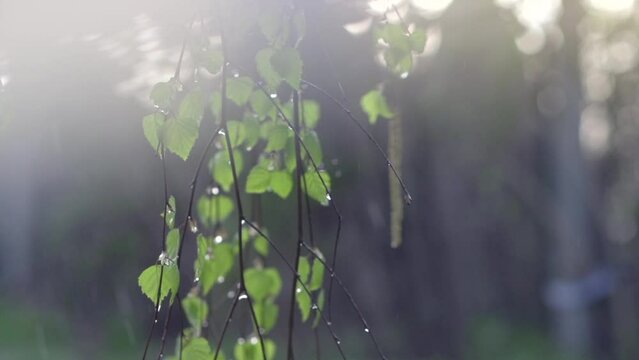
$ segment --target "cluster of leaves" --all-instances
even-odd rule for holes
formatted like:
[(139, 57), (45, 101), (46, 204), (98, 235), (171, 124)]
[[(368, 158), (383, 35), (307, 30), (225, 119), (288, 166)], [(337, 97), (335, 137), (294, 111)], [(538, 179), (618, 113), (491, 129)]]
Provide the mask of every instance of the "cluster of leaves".
[[(193, 57), (197, 68), (210, 73), (213, 84), (225, 82), (226, 98), (222, 100), (222, 90), (209, 90), (205, 81), (182, 84), (177, 70), (174, 77), (153, 87), (149, 96), (156, 110), (143, 118), (144, 134), (153, 150), (162, 158), (171, 153), (184, 160), (189, 159), (200, 132), (200, 126), (204, 118), (211, 118), (216, 125), (225, 122), (227, 131), (216, 138), (215, 151), (208, 163), (211, 185), (194, 203), (200, 227), (191, 216), (187, 218), (191, 232), (196, 233), (197, 255), (194, 264), (195, 282), (181, 302), (182, 309), (190, 324), (176, 350), (184, 360), (210, 359), (214, 353), (205, 335), (211, 313), (211, 298), (225, 298), (229, 288), (236, 289), (232, 270), (238, 263), (240, 237), (245, 250), (251, 243), (256, 253), (252, 265), (241, 270), (248, 295), (254, 308), (260, 335), (268, 335), (277, 323), (280, 311), (277, 301), (282, 289), (282, 276), (277, 268), (265, 265), (269, 255), (269, 243), (262, 235), (247, 226), (241, 227), (242, 237), (238, 236), (237, 229), (227, 221), (239, 209), (231, 193), (236, 185), (241, 187), (245, 196), (256, 196), (271, 193), (282, 199), (290, 197), (294, 186), (297, 166), (295, 145), (296, 135), (285, 120), (299, 116), (302, 122), (299, 136), (306, 148), (301, 154), (304, 190), (311, 199), (324, 206), (329, 204), (330, 174), (324, 170), (316, 171), (312, 163), (321, 167), (323, 160), (322, 146), (315, 129), (321, 117), (320, 104), (307, 98), (300, 101), (299, 114), (295, 114), (291, 94), (301, 88), (303, 63), (297, 46), (306, 33), (304, 15), (279, 1), (255, 2), (262, 10), (254, 20), (255, 27), (259, 28), (267, 45), (255, 54), (255, 71), (259, 79), (246, 75), (221, 76), (226, 54), (207, 43), (194, 46)], [(157, 307), (168, 295), (172, 304), (180, 289), (179, 248), (186, 234), (175, 227), (176, 200), (171, 196), (162, 215), (167, 229), (165, 248), (157, 263), (144, 270), (138, 279), (141, 290)], [(303, 284), (311, 293), (298, 289), (296, 299), (303, 321), (309, 319), (313, 302), (323, 306), (324, 298), (323, 282), (324, 268), (318, 260), (301, 257), (299, 261), (299, 285)], [(262, 348), (257, 339), (258, 329), (247, 340), (239, 338), (233, 352), (234, 358), (241, 360), (263, 359)], [(264, 338), (264, 347), (268, 358), (275, 357), (276, 345), (272, 340)], [(221, 119), (223, 103), (226, 108), (229, 119)], [(227, 289), (214, 290), (226, 284)], [(232, 153), (235, 169), (230, 163)], [(229, 136), (230, 146), (224, 141)], [(312, 326), (317, 326), (317, 316)]]

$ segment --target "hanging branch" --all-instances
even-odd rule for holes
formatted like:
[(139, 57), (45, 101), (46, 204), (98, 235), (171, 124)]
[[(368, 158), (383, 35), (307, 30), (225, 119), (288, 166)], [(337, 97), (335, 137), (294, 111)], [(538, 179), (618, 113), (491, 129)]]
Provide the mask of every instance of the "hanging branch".
[(353, 307), (357, 314), (361, 323), (362, 323), (364, 327), (364, 331), (368, 334), (374, 344), (377, 352), (381, 359), (387, 360), (370, 328), (361, 311), (350, 292), (330, 266), (317, 254), (315, 250), (305, 243), (302, 243), (302, 246), (306, 249), (318, 259), (326, 270), (329, 272), (330, 278), (335, 278), (338, 285), (343, 291), (347, 297), (352, 307)]
[[(294, 145), (295, 149), (296, 173), (295, 179), (296, 185), (297, 215), (297, 236), (295, 262), (294, 268), (296, 274), (299, 269), (299, 261), (301, 250), (301, 245), (303, 241), (303, 226), (302, 187), (303, 165), (301, 156), (300, 147), (301, 138), (296, 137)], [(288, 325), (288, 334), (287, 359), (290, 360), (294, 359), (293, 346), (293, 335), (295, 307), (295, 301), (297, 285), (295, 278), (292, 283), (290, 295), (290, 303)], [(295, 91), (293, 95), (293, 107), (294, 129), (298, 134), (300, 130), (299, 111), (299, 91)]]
[(214, 359), (217, 359), (220, 347), (238, 301), (242, 299), (246, 299), (250, 310), (251, 315), (260, 344), (264, 360), (267, 360), (265, 347), (263, 338), (255, 312), (251, 297), (246, 288), (244, 273), (245, 270), (243, 256), (242, 226), (244, 221), (244, 215), (239, 187), (236, 165), (232, 144), (228, 128), (226, 111), (227, 95), (227, 72), (228, 64), (226, 60), (227, 52), (223, 27), (220, 31), (220, 35), (223, 58), (222, 73), (221, 104), (221, 121), (229, 157), (234, 184), (234, 188), (238, 217), (238, 249), (240, 281), (239, 288), (228, 316), (225, 322), (225, 326), (219, 340)]
[(246, 223), (268, 242), (269, 245), (282, 260), (294, 276), (294, 281), (299, 282), (304, 292), (308, 294), (311, 301), (312, 308), (317, 311), (323, 323), (327, 328), (342, 358), (346, 360), (346, 358), (341, 347), (341, 341), (332, 328), (332, 322), (325, 317), (323, 311), (314, 301), (312, 297), (312, 293), (305, 284), (301, 281), (301, 277), (294, 267), (286, 258), (278, 247), (274, 243), (271, 238), (262, 231), (254, 224), (248, 220), (244, 219)]

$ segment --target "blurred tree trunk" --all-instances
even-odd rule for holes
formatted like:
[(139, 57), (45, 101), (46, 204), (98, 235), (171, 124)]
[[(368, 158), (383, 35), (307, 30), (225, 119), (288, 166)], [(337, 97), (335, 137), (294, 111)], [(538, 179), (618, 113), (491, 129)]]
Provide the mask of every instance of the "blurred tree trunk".
[(574, 285), (591, 271), (593, 259), (593, 243), (592, 234), (588, 227), (587, 211), (588, 205), (589, 176), (582, 155), (579, 136), (582, 100), (579, 60), (580, 41), (577, 29), (583, 11), (577, 1), (565, 1), (564, 12), (560, 24), (564, 37), (563, 47), (557, 55), (555, 66), (559, 75), (558, 84), (566, 100), (565, 106), (551, 129), (552, 172), (554, 176), (555, 220), (555, 243), (551, 251), (552, 256), (551, 271), (554, 277), (549, 295), (553, 300), (555, 338), (563, 349), (578, 355), (585, 355), (590, 352), (591, 334), (591, 314), (588, 304), (581, 303), (580, 287)]

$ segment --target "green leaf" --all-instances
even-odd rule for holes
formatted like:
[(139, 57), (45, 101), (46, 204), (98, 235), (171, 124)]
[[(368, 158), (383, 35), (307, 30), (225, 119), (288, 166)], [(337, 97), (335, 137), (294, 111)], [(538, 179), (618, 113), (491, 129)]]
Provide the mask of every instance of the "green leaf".
[(325, 268), (321, 261), (316, 257), (313, 261), (311, 278), (308, 285), (310, 291), (314, 291), (320, 289), (322, 286), (325, 270)]
[(182, 305), (185, 314), (187, 318), (191, 324), (194, 328), (201, 328), (206, 321), (208, 314), (208, 306), (206, 302), (198, 297), (194, 295), (190, 295), (182, 300)]
[(172, 79), (166, 82), (161, 82), (154, 85), (150, 93), (150, 98), (156, 107), (164, 110), (169, 109), (174, 99), (178, 89), (178, 84), (176, 80)]
[(305, 190), (311, 198), (319, 202), (321, 205), (326, 206), (329, 204), (330, 199), (323, 184), (321, 180), (322, 178), (325, 184), (329, 191), (332, 183), (329, 175), (325, 170), (320, 170), (318, 176), (318, 173), (314, 171), (309, 171), (304, 174), (304, 177), (306, 182), (306, 186)]
[(158, 293), (158, 287), (160, 287), (160, 275), (162, 270), (162, 284), (160, 289), (161, 293), (159, 299), (161, 303), (170, 292), (171, 296), (170, 302), (172, 302), (178, 290), (180, 279), (179, 271), (175, 265), (165, 266), (156, 264), (149, 267), (142, 272), (138, 279), (138, 284), (143, 294), (144, 294), (157, 306), (156, 302)]
[(244, 141), (247, 151), (249, 151), (256, 145), (259, 140), (260, 136), (260, 125), (256, 118), (250, 117), (245, 118), (243, 122), (245, 134), (245, 141)]
[(227, 125), (232, 147), (235, 148), (241, 145), (245, 141), (246, 137), (246, 131), (244, 123), (238, 121), (232, 120), (228, 121)]
[(408, 36), (405, 31), (402, 25), (398, 24), (387, 24), (377, 31), (377, 36), (387, 43), (391, 47), (408, 53), (411, 49), (411, 43)]
[(282, 79), (281, 77), (275, 69), (271, 62), (272, 57), (276, 52), (276, 50), (272, 48), (266, 48), (259, 51), (256, 55), (256, 64), (257, 70), (259, 74), (265, 81), (270, 88), (274, 89), (278, 86)]
[(216, 223), (225, 221), (232, 212), (234, 208), (234, 202), (228, 196), (222, 195), (216, 195), (211, 197), (202, 196), (198, 201), (197, 208), (200, 219), (203, 224), (210, 227), (214, 226)]
[(178, 119), (193, 119), (197, 122), (198, 126), (200, 122), (203, 115), (205, 104), (203, 93), (199, 90), (196, 89), (188, 93), (182, 100), (179, 107), (178, 114)]
[[(210, 346), (207, 340), (203, 338), (194, 338), (186, 345), (182, 352), (182, 360), (210, 360), (213, 356)], [(217, 359), (222, 359), (219, 355)]]
[(244, 274), (247, 290), (256, 303), (268, 297), (275, 297), (281, 292), (282, 282), (279, 272), (275, 267), (261, 269), (253, 268), (247, 269)]
[[(316, 164), (320, 164), (323, 160), (323, 156), (319, 138), (316, 132), (312, 130), (308, 130), (303, 132), (302, 136), (302, 140), (304, 143), (308, 152)], [(302, 158), (306, 159), (308, 155), (306, 153), (302, 148)]]
[(234, 247), (226, 243), (222, 243), (211, 246), (204, 237), (198, 237), (198, 258), (196, 268), (202, 287), (203, 294), (206, 295), (211, 289), (221, 276), (226, 276), (233, 266), (234, 258)]
[(174, 226), (175, 221), (176, 205), (175, 197), (171, 195), (168, 200), (168, 204), (166, 205), (165, 210), (161, 215), (164, 219), (167, 226), (167, 227), (172, 229)]
[(177, 256), (179, 246), (180, 238), (180, 231), (177, 229), (171, 229), (168, 233), (166, 239), (166, 252), (170, 259), (175, 259)]
[(144, 134), (147, 140), (155, 152), (159, 150), (159, 142), (162, 137), (163, 126), (165, 122), (165, 116), (159, 113), (154, 113), (148, 115), (143, 118), (143, 128)]
[(266, 300), (266, 301), (258, 303), (254, 305), (256, 317), (258, 321), (259, 327), (263, 329), (263, 334), (267, 334), (276, 324), (279, 312), (279, 307), (271, 301)]
[(271, 183), (271, 173), (266, 168), (256, 165), (249, 173), (247, 178), (246, 185), (246, 192), (252, 194), (258, 194), (266, 192), (269, 188)]
[[(231, 185), (233, 185), (234, 179), (228, 151), (218, 151), (210, 161), (209, 164), (209, 168), (215, 181), (221, 186), (223, 190), (227, 192), (231, 190)], [(241, 149), (235, 149), (233, 151), (237, 175), (239, 177), (243, 169), (243, 157)]]
[(300, 56), (298, 50), (290, 47), (286, 47), (281, 49), (271, 56), (270, 61), (277, 74), (279, 74), (281, 80), (283, 80), (295, 89), (299, 89), (302, 77), (302, 72), (303, 64)]
[(272, 171), (271, 174), (270, 187), (276, 194), (282, 198), (286, 198), (290, 193), (293, 187), (293, 182), (289, 173), (285, 171)]
[(409, 40), (411, 45), (411, 49), (415, 52), (420, 54), (424, 51), (426, 40), (426, 34), (424, 30), (424, 29), (419, 28), (415, 28), (411, 34), (410, 33)]
[(227, 79), (227, 97), (237, 105), (242, 106), (246, 104), (250, 97), (252, 93), (253, 89), (253, 81), (250, 77), (242, 76), (243, 77), (231, 78)]
[(210, 74), (215, 75), (221, 71), (224, 60), (223, 52), (220, 50), (211, 50), (209, 49), (201, 54), (201, 60), (202, 64)]
[(298, 286), (296, 290), (296, 300), (298, 304), (301, 314), (301, 318), (304, 323), (309, 317), (312, 303), (310, 295), (306, 292), (298, 280)]
[(413, 62), (411, 53), (401, 50), (391, 48), (386, 50), (383, 54), (386, 65), (388, 69), (394, 73), (399, 75), (403, 77), (409, 73), (412, 69)]
[(287, 125), (277, 123), (271, 126), (268, 132), (267, 137), (267, 145), (265, 149), (266, 152), (278, 151), (284, 148), (288, 139), (292, 132)]
[(268, 339), (264, 339), (264, 346), (266, 354), (266, 358), (264, 355), (259, 340), (256, 336), (248, 341), (244, 341), (236, 343), (234, 350), (234, 356), (236, 360), (253, 360), (274, 359), (276, 352), (276, 345), (272, 340)]
[(320, 118), (320, 105), (316, 101), (310, 100), (303, 100), (302, 103), (302, 113), (303, 121), (306, 127), (311, 129), (316, 127), (316, 125)]
[(249, 103), (253, 111), (262, 119), (269, 115), (274, 108), (274, 106), (272, 102), (262, 90), (258, 89), (251, 94), (249, 99)]
[(376, 123), (379, 116), (389, 119), (393, 117), (394, 115), (389, 106), (384, 96), (380, 90), (372, 90), (367, 93), (361, 98), (360, 103), (363, 111), (368, 115), (369, 121), (372, 124)]
[(199, 121), (195, 118), (185, 117), (183, 118), (170, 118), (165, 125), (164, 130), (164, 143), (166, 148), (184, 160), (188, 159), (190, 152), (196, 141), (199, 133)]
[(310, 265), (308, 259), (305, 257), (300, 257), (299, 260), (298, 268), (299, 280), (303, 283), (305, 284), (308, 280), (308, 279), (310, 272)]
[(255, 239), (253, 243), (253, 245), (256, 251), (261, 255), (265, 257), (268, 255), (269, 251), (269, 244), (266, 238), (260, 235), (258, 235)]

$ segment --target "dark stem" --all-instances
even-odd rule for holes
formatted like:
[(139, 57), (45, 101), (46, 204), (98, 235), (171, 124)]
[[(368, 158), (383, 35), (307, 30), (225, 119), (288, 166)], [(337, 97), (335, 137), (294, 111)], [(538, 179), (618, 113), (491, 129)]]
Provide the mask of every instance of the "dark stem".
[(385, 360), (387, 359), (383, 353), (373, 333), (363, 315), (360, 309), (349, 290), (346, 287), (341, 280), (329, 265), (317, 254), (315, 250), (305, 243), (301, 245), (306, 249), (318, 259), (324, 267), (329, 273), (330, 277), (335, 279), (338, 285), (343, 291), (347, 297), (351, 305), (354, 309), (358, 316), (360, 321), (364, 327), (364, 331), (368, 334), (372, 341), (375, 347), (377, 352), (381, 359)]
[[(300, 144), (300, 138), (296, 136), (294, 145), (295, 147), (296, 171), (296, 177), (295, 181), (296, 185), (297, 213), (297, 236), (295, 262), (295, 274), (299, 269), (299, 259), (301, 251), (301, 245), (303, 241), (303, 208), (302, 187), (303, 165), (301, 157)], [(291, 287), (288, 326), (288, 335), (287, 358), (289, 360), (294, 359), (293, 344), (293, 338), (296, 290), (297, 288), (297, 282), (294, 278)], [(300, 129), (299, 112), (299, 91), (295, 91), (293, 97), (293, 109), (294, 129), (298, 134)]]
[(265, 238), (271, 247), (282, 260), (294, 276), (296, 281), (301, 285), (303, 290), (308, 294), (311, 299), (311, 306), (318, 312), (323, 323), (327, 328), (342, 358), (346, 359), (345, 355), (341, 347), (341, 342), (332, 327), (332, 322), (327, 319), (324, 315), (324, 312), (320, 308), (317, 303), (314, 302), (311, 291), (308, 288), (300, 279), (300, 275), (296, 271), (294, 267), (286, 258), (278, 247), (274, 243), (271, 238), (262, 231), (253, 223), (245, 219), (246, 223), (260, 235)]

